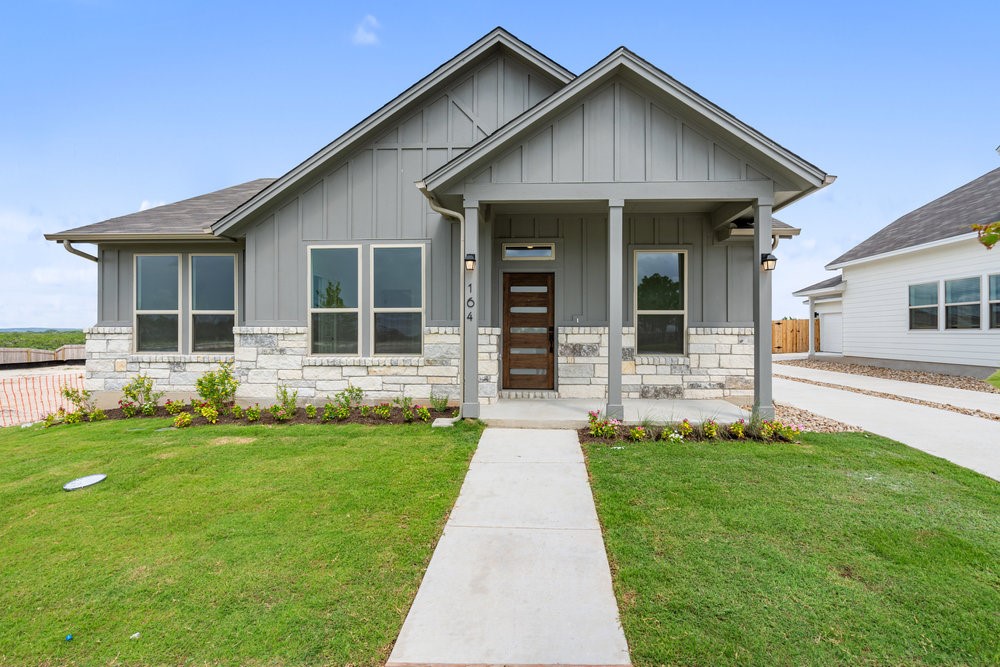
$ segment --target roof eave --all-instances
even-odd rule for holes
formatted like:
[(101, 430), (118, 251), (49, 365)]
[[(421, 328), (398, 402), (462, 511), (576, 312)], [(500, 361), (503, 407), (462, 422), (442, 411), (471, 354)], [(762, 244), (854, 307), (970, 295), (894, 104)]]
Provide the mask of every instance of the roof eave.
[(43, 235), (46, 240), (59, 242), (64, 241), (87, 243), (99, 243), (145, 241), (155, 242), (176, 241), (180, 242), (189, 241), (201, 241), (233, 243), (236, 239), (214, 235), (208, 232), (184, 234), (141, 234), (137, 233), (125, 234), (103, 233), (82, 233), (63, 232)]
[(833, 270), (894, 257), (953, 244), (978, 238), (978, 234), (974, 232), (968, 233), (917, 245), (907, 247), (891, 251), (844, 261), (835, 260), (825, 266), (826, 269)]

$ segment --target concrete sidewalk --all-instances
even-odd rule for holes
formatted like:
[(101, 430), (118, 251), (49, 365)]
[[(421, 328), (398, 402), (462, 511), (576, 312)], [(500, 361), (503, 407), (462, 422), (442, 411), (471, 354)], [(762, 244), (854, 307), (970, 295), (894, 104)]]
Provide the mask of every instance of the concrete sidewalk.
[(823, 382), (940, 403), (970, 409), (977, 409), (982, 411), (1000, 415), (1000, 394), (972, 391), (927, 384), (885, 379), (853, 374), (828, 371), (789, 365), (775, 364), (773, 368), (773, 374)]
[(1000, 480), (1000, 422), (894, 400), (868, 396), (846, 390), (832, 389), (781, 378), (774, 378), (774, 401), (810, 411), (829, 418), (855, 425)]
[(514, 430), (489, 428), (484, 432), (455, 506), (386, 666), (414, 665), (630, 665), (628, 649), (620, 623), (603, 540), (581, 450), (573, 430)]

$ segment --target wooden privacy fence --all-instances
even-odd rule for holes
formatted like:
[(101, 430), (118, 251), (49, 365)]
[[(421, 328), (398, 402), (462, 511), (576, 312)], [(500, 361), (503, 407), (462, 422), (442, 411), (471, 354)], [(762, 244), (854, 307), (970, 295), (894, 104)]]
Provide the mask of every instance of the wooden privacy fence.
[(55, 350), (47, 350), (28, 348), (0, 348), (0, 366), (4, 365), (34, 363), (52, 362), (76, 360), (82, 360), (86, 358), (85, 351), (85, 345), (79, 344), (65, 345)]
[(61, 407), (72, 409), (71, 405), (61, 394), (63, 387), (70, 387), (83, 390), (83, 372), (73, 373), (34, 375), (25, 375), (14, 377), (0, 378), (0, 427), (35, 422), (40, 420), (50, 413), (55, 412)]
[[(809, 348), (809, 319), (787, 319), (772, 321), (772, 354), (786, 353), (808, 352)], [(820, 332), (820, 326), (818, 318), (814, 324), (814, 350), (819, 350)]]

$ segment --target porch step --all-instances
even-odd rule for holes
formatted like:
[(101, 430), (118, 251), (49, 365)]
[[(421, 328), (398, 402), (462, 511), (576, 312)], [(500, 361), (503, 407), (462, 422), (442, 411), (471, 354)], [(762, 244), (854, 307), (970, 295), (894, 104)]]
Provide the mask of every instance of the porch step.
[(559, 392), (551, 390), (536, 390), (522, 389), (520, 390), (500, 390), (498, 394), (500, 399), (555, 399), (559, 398)]

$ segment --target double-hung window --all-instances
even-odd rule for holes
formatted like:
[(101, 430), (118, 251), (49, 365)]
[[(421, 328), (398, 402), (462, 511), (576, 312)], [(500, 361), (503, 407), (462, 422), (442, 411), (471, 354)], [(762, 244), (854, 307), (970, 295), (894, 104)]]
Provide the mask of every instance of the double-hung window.
[(360, 346), (359, 310), (360, 296), (360, 248), (356, 246), (338, 247), (314, 247), (309, 249), (310, 298), (309, 307), (311, 352), (317, 354), (358, 355)]
[(988, 305), (989, 317), (989, 326), (992, 330), (1000, 328), (1000, 274), (988, 276), (989, 290), (989, 301)]
[(652, 355), (663, 354), (676, 355), (683, 354), (685, 349), (686, 309), (686, 272), (685, 267), (686, 253), (682, 251), (643, 251), (635, 251), (635, 309), (636, 353), (640, 355)]
[(979, 276), (967, 278), (944, 281), (945, 301), (945, 329), (980, 329), (981, 313), (981, 280)]
[(912, 285), (909, 286), (909, 330), (936, 330), (938, 326), (938, 283), (932, 282)]
[(135, 256), (135, 303), (134, 314), (135, 350), (141, 352), (178, 352), (180, 339), (180, 254), (140, 254)]
[(236, 256), (231, 254), (192, 254), (190, 259), (191, 311), (191, 352), (221, 353), (234, 351), (234, 336), (233, 331), (236, 321)]
[(423, 246), (373, 246), (371, 270), (372, 288), (372, 330), (373, 352), (377, 355), (419, 355), (422, 351), (422, 337), (424, 313), (424, 283)]

